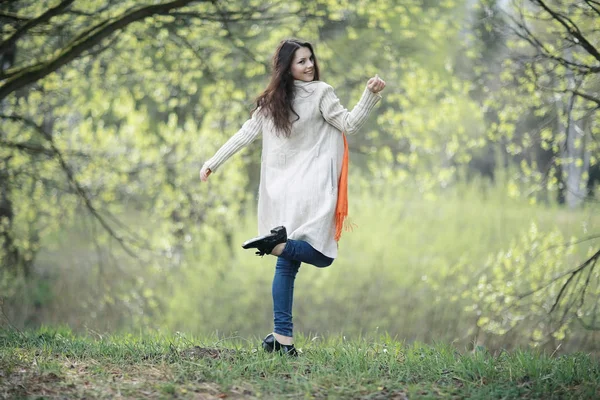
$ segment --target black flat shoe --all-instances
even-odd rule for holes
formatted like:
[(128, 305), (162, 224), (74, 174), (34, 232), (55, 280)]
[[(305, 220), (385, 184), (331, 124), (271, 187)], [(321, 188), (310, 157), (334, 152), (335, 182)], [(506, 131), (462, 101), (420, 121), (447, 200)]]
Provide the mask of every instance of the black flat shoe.
[(259, 250), (255, 253), (258, 255), (263, 257), (266, 254), (270, 254), (276, 245), (287, 242), (287, 232), (285, 226), (280, 226), (271, 230), (271, 234), (254, 238), (247, 241), (242, 244), (242, 247), (245, 249), (255, 248)]
[(281, 354), (285, 354), (294, 357), (298, 357), (298, 353), (293, 344), (291, 345), (284, 345), (278, 342), (275, 338), (272, 333), (267, 335), (263, 341), (262, 346), (265, 351), (270, 353), (275, 351)]

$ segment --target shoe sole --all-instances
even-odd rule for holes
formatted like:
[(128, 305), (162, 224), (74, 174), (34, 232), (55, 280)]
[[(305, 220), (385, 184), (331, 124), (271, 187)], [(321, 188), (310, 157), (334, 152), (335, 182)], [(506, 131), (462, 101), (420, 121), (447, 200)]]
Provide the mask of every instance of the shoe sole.
[(268, 234), (270, 235), (265, 235), (248, 240), (242, 244), (242, 247), (245, 249), (251, 248), (250, 246), (251, 244), (261, 240), (263, 240), (268, 237), (272, 236), (272, 234)]
[[(282, 227), (277, 227), (272, 230), (270, 234), (265, 235), (258, 237), (253, 238), (248, 240), (242, 244), (242, 248), (246, 249), (253, 248), (249, 246), (251, 245), (251, 244), (261, 240), (263, 240), (274, 235), (278, 234), (280, 231), (285, 229), (285, 228), (281, 226)], [(287, 232), (286, 234), (286, 241), (287, 239)]]

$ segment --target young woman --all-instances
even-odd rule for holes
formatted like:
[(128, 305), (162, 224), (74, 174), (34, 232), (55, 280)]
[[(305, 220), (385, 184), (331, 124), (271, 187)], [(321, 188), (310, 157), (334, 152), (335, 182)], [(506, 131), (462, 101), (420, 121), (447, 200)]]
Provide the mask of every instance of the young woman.
[(319, 67), (311, 44), (294, 40), (284, 40), (280, 44), (273, 58), (273, 70), (269, 85), (258, 98), (251, 117), (201, 168), (200, 177), (203, 182), (231, 156), (262, 134), (262, 154), (258, 206), (258, 220), (259, 236), (244, 243), (243, 248), (256, 248), (258, 255), (273, 254), (277, 259), (272, 289), (274, 312), (274, 332), (263, 339), (263, 348), (268, 352), (276, 351), (296, 356), (297, 352), (293, 344), (292, 310), (294, 281), (301, 264), (306, 263), (320, 268), (329, 266), (337, 256), (337, 246), (344, 217), (347, 213), (347, 191), (346, 187), (348, 155), (347, 143), (344, 134), (353, 134), (362, 126), (372, 109), (382, 97), (378, 94), (386, 85), (378, 76), (369, 79), (359, 102), (350, 113), (341, 105), (331, 86), (319, 80)]

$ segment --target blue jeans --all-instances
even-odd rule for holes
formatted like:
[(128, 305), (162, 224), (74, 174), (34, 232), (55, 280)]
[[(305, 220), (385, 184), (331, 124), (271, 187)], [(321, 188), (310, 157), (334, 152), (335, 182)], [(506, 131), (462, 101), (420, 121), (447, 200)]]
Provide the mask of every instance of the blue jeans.
[(284, 249), (280, 256), (278, 257), (272, 287), (272, 293), (274, 309), (274, 332), (284, 336), (293, 336), (292, 310), (294, 283), (296, 275), (302, 262), (321, 268), (331, 265), (334, 259), (328, 257), (313, 248), (311, 245), (304, 241), (288, 239)]

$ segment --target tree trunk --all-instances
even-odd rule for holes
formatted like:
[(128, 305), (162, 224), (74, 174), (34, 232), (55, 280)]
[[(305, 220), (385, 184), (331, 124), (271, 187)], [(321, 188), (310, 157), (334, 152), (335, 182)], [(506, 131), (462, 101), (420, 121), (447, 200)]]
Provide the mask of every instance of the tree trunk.
[[(583, 121), (577, 120), (574, 111), (575, 105), (578, 99), (577, 95), (572, 95), (566, 105), (565, 113), (566, 119), (566, 126), (563, 126), (566, 138), (561, 150), (561, 161), (564, 178), (565, 191), (564, 195), (566, 204), (568, 208), (573, 209), (580, 207), (586, 197), (587, 191), (587, 183), (583, 176), (589, 171), (590, 158), (590, 154), (586, 144), (586, 133), (583, 125)], [(577, 82), (571, 71), (566, 74), (568, 88), (574, 90), (582, 83)], [(566, 59), (570, 60), (572, 57), (569, 49), (567, 50)]]
[(9, 157), (2, 160), (0, 167), (0, 240), (2, 249), (0, 254), (2, 261), (0, 266), (3, 271), (10, 271), (15, 272), (19, 261), (19, 254), (17, 249), (14, 245), (12, 230), (14, 216), (13, 207), (10, 194), (10, 189), (8, 179), (8, 165)]

